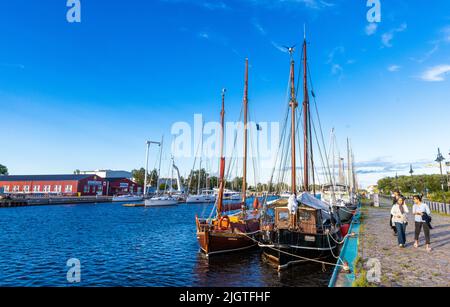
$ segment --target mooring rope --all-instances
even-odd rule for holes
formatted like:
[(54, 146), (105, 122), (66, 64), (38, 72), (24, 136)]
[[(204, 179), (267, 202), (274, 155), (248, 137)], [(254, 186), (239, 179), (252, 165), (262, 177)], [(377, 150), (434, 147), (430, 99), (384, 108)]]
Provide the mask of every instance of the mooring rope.
[[(287, 255), (306, 261), (314, 262), (326, 265), (334, 266), (339, 267), (344, 267), (344, 266), (337, 263), (333, 263), (312, 258), (309, 258), (293, 254), (276, 248), (271, 246), (266, 245), (263, 247), (266, 247), (275, 251), (280, 252)], [(251, 237), (246, 235), (245, 233), (240, 234), (248, 238), (256, 243), (260, 244), (261, 242)], [(334, 256), (332, 252), (333, 258)]]

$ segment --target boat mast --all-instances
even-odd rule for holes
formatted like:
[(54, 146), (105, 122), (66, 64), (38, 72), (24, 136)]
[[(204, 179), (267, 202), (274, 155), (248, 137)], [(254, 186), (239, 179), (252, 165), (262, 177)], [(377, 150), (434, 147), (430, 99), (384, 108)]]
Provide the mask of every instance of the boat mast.
[(224, 124), (225, 108), (225, 97), (226, 89), (222, 89), (222, 98), (221, 121), (221, 145), (220, 149), (221, 153), (220, 164), (219, 190), (217, 205), (217, 217), (220, 218), (222, 210), (223, 204), (224, 184), (225, 186), (224, 178), (225, 168), (224, 145), (224, 128), (225, 122)]
[(197, 195), (200, 195), (201, 183), (201, 178), (202, 164), (203, 146), (203, 134), (204, 124), (202, 121), (201, 144), (201, 150), (199, 164), (198, 184), (197, 187)]
[(242, 202), (245, 206), (246, 202), (247, 184), (247, 165), (248, 143), (248, 58), (246, 58), (245, 65), (245, 77), (244, 96), (243, 100), (244, 110), (244, 149), (243, 172), (242, 195)]
[(349, 193), (352, 193), (352, 183), (351, 166), (350, 148), (350, 145), (349, 140), (347, 137), (347, 171), (348, 183)]
[(295, 62), (292, 55), (293, 55), (294, 49), (290, 47), (291, 60), (290, 77), (291, 97), (290, 101), (291, 113), (291, 193), (296, 195), (297, 191), (296, 184), (296, 124), (295, 120), (296, 116), (296, 111), (298, 104), (296, 99), (295, 76)]
[(159, 195), (160, 191), (159, 181), (161, 176), (161, 169), (162, 157), (163, 145), (164, 139), (164, 135), (163, 135), (161, 140), (160, 147), (160, 154), (159, 161), (158, 172), (157, 185), (157, 189), (156, 194)]
[(307, 80), (307, 49), (306, 34), (305, 36), (303, 47), (303, 52), (304, 52), (303, 56), (304, 60), (303, 65), (304, 75), (303, 79), (304, 93), (303, 107), (304, 127), (304, 191), (307, 192), (309, 191), (309, 132), (310, 128), (309, 115), (309, 100)]

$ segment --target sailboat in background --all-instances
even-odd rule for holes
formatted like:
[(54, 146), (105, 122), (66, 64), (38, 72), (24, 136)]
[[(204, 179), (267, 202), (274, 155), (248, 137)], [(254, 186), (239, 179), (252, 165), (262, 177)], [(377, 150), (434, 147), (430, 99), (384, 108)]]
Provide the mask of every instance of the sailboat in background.
[[(293, 58), (294, 48), (288, 48), (291, 56), (290, 83), (290, 100), (289, 104), (291, 116), (290, 139), (287, 143), (291, 150), (291, 194), (289, 199), (281, 199), (271, 202), (267, 202), (264, 206), (264, 212), (261, 222), (261, 239), (259, 244), (266, 259), (278, 266), (279, 270), (286, 268), (291, 264), (304, 262), (310, 259), (315, 259), (330, 256), (337, 253), (338, 246), (335, 242), (341, 239), (340, 230), (336, 222), (336, 217), (330, 205), (316, 198), (315, 185), (310, 185), (309, 180), (311, 176), (314, 183), (314, 171), (313, 152), (311, 144), (311, 123), (308, 86), (307, 42), (305, 37), (303, 45), (303, 88), (304, 92), (303, 109), (304, 164), (303, 169), (303, 192), (299, 195), (297, 190), (296, 139), (297, 135), (296, 112), (298, 105), (296, 95), (295, 70), (295, 62)], [(286, 169), (283, 165), (279, 169)], [(310, 193), (311, 187), (314, 192)]]
[[(168, 206), (173, 206), (178, 204), (184, 193), (183, 187), (182, 186), (180, 174), (178, 169), (174, 162), (174, 160), (172, 157), (171, 171), (172, 177), (165, 183), (165, 190), (163, 193), (159, 193), (159, 186), (158, 189), (157, 195), (149, 199), (145, 199), (145, 207)], [(176, 170), (177, 174), (177, 190), (173, 190), (173, 171)], [(169, 190), (166, 189), (169, 182)]]
[[(257, 209), (253, 211), (247, 210), (246, 202), (247, 200), (247, 144), (248, 122), (248, 59), (246, 59), (245, 71), (244, 108), (244, 157), (243, 178), (242, 197), (241, 202), (230, 204), (224, 204), (225, 180), (224, 134), (225, 98), (225, 90), (223, 91), (222, 96), (221, 127), (221, 151), (220, 166), (219, 189), (215, 209), (215, 215), (213, 218), (203, 219), (196, 217), (197, 233), (197, 237), (201, 250), (208, 256), (224, 253), (240, 251), (254, 247), (257, 245), (256, 237), (259, 233), (259, 213)], [(234, 211), (234, 214), (226, 214)]]
[[(205, 177), (206, 186), (203, 190), (201, 186), (202, 180), (202, 166), (203, 144), (203, 122), (202, 124), (202, 129), (200, 145), (200, 156), (198, 173), (197, 182), (197, 187), (196, 194), (189, 194), (186, 199), (186, 203), (213, 203), (217, 200), (213, 190), (208, 189), (208, 174), (205, 173), (206, 179)], [(188, 192), (190, 188), (190, 184), (188, 184)]]
[(339, 162), (338, 166), (339, 170), (338, 172), (339, 176), (336, 180), (335, 167), (336, 158), (335, 153), (337, 145), (335, 133), (333, 128), (331, 135), (331, 152), (330, 157), (332, 160), (332, 173), (330, 177), (330, 183), (322, 186), (322, 200), (333, 206), (339, 217), (340, 224), (349, 224), (352, 220), (357, 208), (357, 200), (352, 196), (356, 194), (353, 187), (356, 178), (351, 150), (350, 147), (349, 141), (347, 138), (347, 155), (348, 183), (345, 182), (344, 172), (344, 159), (340, 157), (339, 149), (338, 153)]

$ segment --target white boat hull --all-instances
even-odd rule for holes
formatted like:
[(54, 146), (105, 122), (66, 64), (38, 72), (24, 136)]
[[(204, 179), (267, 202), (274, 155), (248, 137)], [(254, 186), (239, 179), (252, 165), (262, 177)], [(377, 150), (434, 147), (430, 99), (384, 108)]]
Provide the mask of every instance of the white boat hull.
[(121, 196), (123, 197), (117, 196), (119, 197), (113, 197), (112, 201), (115, 202), (133, 202), (142, 201), (143, 199), (143, 197), (139, 196)]
[(191, 195), (187, 197), (186, 202), (187, 203), (214, 203), (216, 200), (215, 196), (211, 195)]
[(154, 198), (145, 200), (145, 206), (147, 207), (166, 206), (173, 206), (178, 205), (178, 199), (170, 197), (162, 197), (164, 198), (159, 197), (158, 198)]

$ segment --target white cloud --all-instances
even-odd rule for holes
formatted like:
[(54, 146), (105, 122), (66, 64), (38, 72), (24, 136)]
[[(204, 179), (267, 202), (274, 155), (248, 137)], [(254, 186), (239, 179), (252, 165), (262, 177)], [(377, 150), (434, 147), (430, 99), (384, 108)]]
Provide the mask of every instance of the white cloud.
[(334, 75), (339, 74), (343, 72), (343, 67), (341, 65), (337, 64), (333, 64), (332, 67), (332, 74)]
[(383, 34), (381, 39), (384, 46), (389, 48), (392, 47), (392, 40), (393, 40), (396, 33), (400, 33), (405, 31), (407, 29), (407, 25), (408, 24), (404, 23), (399, 27), (391, 30), (390, 31)]
[(199, 35), (198, 36), (201, 38), (205, 39), (209, 39), (210, 37), (208, 33), (206, 32), (201, 32), (197, 34)]
[(285, 53), (288, 53), (288, 51), (285, 47), (281, 46), (275, 42), (273, 41), (271, 41), (272, 46), (274, 47), (278, 50)]
[(367, 25), (365, 29), (365, 33), (369, 36), (374, 35), (376, 32), (378, 28), (378, 24), (376, 23), (371, 23)]
[(255, 19), (252, 19), (252, 24), (255, 29), (262, 35), (265, 36), (267, 33), (263, 26)]
[(205, 2), (201, 5), (204, 5), (202, 6), (210, 10), (222, 10), (229, 9), (229, 8), (225, 3), (220, 1), (215, 1), (217, 2)]
[(449, 42), (450, 44), (450, 25), (448, 26), (443, 28), (442, 32), (444, 36), (444, 41)]
[(398, 65), (392, 65), (388, 67), (388, 71), (393, 72), (397, 72), (399, 71), (401, 67)]
[(421, 77), (422, 80), (430, 82), (440, 82), (445, 80), (445, 75), (447, 75), (450, 71), (450, 65), (439, 65), (430, 68), (423, 73)]

